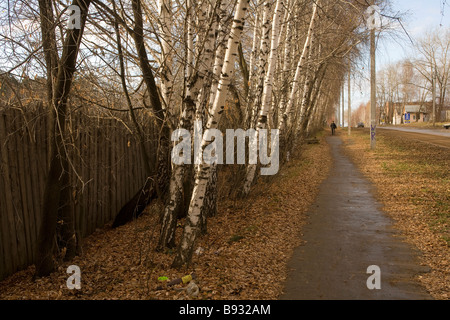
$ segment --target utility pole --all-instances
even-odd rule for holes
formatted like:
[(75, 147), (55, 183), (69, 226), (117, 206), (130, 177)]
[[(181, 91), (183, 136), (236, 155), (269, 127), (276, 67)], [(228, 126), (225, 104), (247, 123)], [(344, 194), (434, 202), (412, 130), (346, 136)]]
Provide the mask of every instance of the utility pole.
[(348, 81), (348, 135), (351, 135), (351, 63), (349, 59)]
[(345, 128), (345, 80), (343, 80), (342, 83), (342, 90), (341, 88), (342, 94), (342, 120), (341, 118), (342, 124), (342, 128)]
[(436, 81), (437, 76), (436, 72), (437, 72), (435, 64), (432, 68), (433, 69), (432, 72), (432, 104), (433, 108), (432, 112), (433, 122), (433, 127), (437, 126), (436, 125)]
[[(336, 124), (339, 128), (341, 124), (340, 118), (341, 106), (340, 102), (340, 98), (339, 97), (337, 104), (337, 109)], [(342, 94), (341, 91), (340, 94)]]
[(375, 27), (370, 32), (370, 43), (371, 77), (371, 117), (371, 128), (370, 132), (371, 136), (371, 149), (376, 149), (376, 129), (377, 125), (376, 112), (376, 51), (375, 44), (376, 46), (375, 39)]
[(370, 70), (371, 98), (371, 107), (370, 118), (371, 126), (370, 130), (371, 144), (371, 149), (375, 149), (376, 145), (376, 129), (377, 125), (376, 112), (376, 49), (375, 34), (376, 30), (381, 28), (381, 21), (380, 8), (376, 5), (374, 0), (373, 5), (368, 8), (366, 12), (368, 16), (367, 26), (370, 31)]

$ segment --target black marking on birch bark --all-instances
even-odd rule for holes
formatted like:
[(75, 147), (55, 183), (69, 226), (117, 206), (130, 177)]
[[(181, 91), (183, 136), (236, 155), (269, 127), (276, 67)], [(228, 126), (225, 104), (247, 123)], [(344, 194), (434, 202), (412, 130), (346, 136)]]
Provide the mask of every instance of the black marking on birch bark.
[(267, 115), (262, 115), (264, 116), (260, 116), (259, 122), (263, 124), (267, 123), (267, 119), (268, 119)]

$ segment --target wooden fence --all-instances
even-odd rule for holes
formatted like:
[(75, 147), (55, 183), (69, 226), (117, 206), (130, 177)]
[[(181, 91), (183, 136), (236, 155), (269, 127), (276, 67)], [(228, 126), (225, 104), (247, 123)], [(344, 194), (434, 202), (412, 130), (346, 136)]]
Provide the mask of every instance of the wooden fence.
[[(123, 115), (101, 117), (79, 112), (70, 115), (68, 119), (68, 129), (70, 134), (65, 148), (70, 160), (70, 180), (73, 187), (71, 209), (75, 219), (75, 229), (81, 237), (85, 237), (112, 220), (124, 204), (134, 196), (144, 184), (146, 176), (139, 145), (125, 125), (125, 120)], [(13, 273), (34, 263), (38, 232), (40, 226), (43, 195), (49, 159), (47, 114), (42, 106), (38, 106), (24, 110), (0, 106), (0, 280)], [(147, 144), (148, 151), (156, 150), (150, 138)], [(151, 136), (151, 129), (146, 128), (146, 133)]]

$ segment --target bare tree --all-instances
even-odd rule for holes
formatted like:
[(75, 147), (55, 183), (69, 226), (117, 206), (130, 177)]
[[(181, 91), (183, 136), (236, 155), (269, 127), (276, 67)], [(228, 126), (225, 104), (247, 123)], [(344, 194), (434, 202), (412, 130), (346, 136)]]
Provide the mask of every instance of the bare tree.
[[(55, 122), (54, 126), (55, 130), (51, 137), (52, 151), (50, 162), (50, 167), (44, 193), (41, 227), (39, 231), (36, 267), (36, 276), (43, 276), (47, 275), (54, 270), (53, 251), (53, 241), (56, 229), (56, 223), (60, 204), (62, 200), (68, 201), (68, 199), (61, 198), (61, 194), (67, 194), (60, 191), (68, 187), (67, 166), (67, 157), (64, 150), (65, 122), (67, 110), (67, 101), (70, 91), (73, 79), (80, 43), (90, 4), (90, 0), (74, 0), (73, 5), (80, 7), (80, 28), (69, 29), (66, 35), (57, 75), (52, 102), (55, 109)], [(51, 21), (51, 16), (46, 16), (45, 21)], [(75, 236), (72, 226), (70, 233)], [(49, 11), (40, 15), (45, 16)], [(47, 67), (53, 68), (53, 65)]]

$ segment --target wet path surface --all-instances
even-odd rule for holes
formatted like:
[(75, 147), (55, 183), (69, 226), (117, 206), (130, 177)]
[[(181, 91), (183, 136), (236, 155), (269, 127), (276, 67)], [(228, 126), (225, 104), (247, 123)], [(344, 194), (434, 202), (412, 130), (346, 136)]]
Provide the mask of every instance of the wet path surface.
[[(334, 157), (334, 166), (330, 175), (322, 184), (317, 200), (308, 211), (309, 222), (304, 228), (303, 239), (307, 242), (295, 250), (292, 258), (288, 265), (290, 272), (286, 281), (284, 293), (279, 299), (286, 300), (305, 300), (334, 299), (358, 300), (377, 299), (415, 300), (432, 299), (425, 290), (413, 281), (414, 275), (428, 270), (418, 264), (417, 252), (404, 242), (393, 227), (393, 221), (382, 212), (379, 204), (373, 196), (371, 183), (361, 174), (353, 163), (342, 153), (340, 137), (331, 137), (327, 140), (331, 146)], [(368, 290), (367, 279), (373, 275), (367, 273), (368, 266), (377, 265), (380, 269), (381, 289)]]

